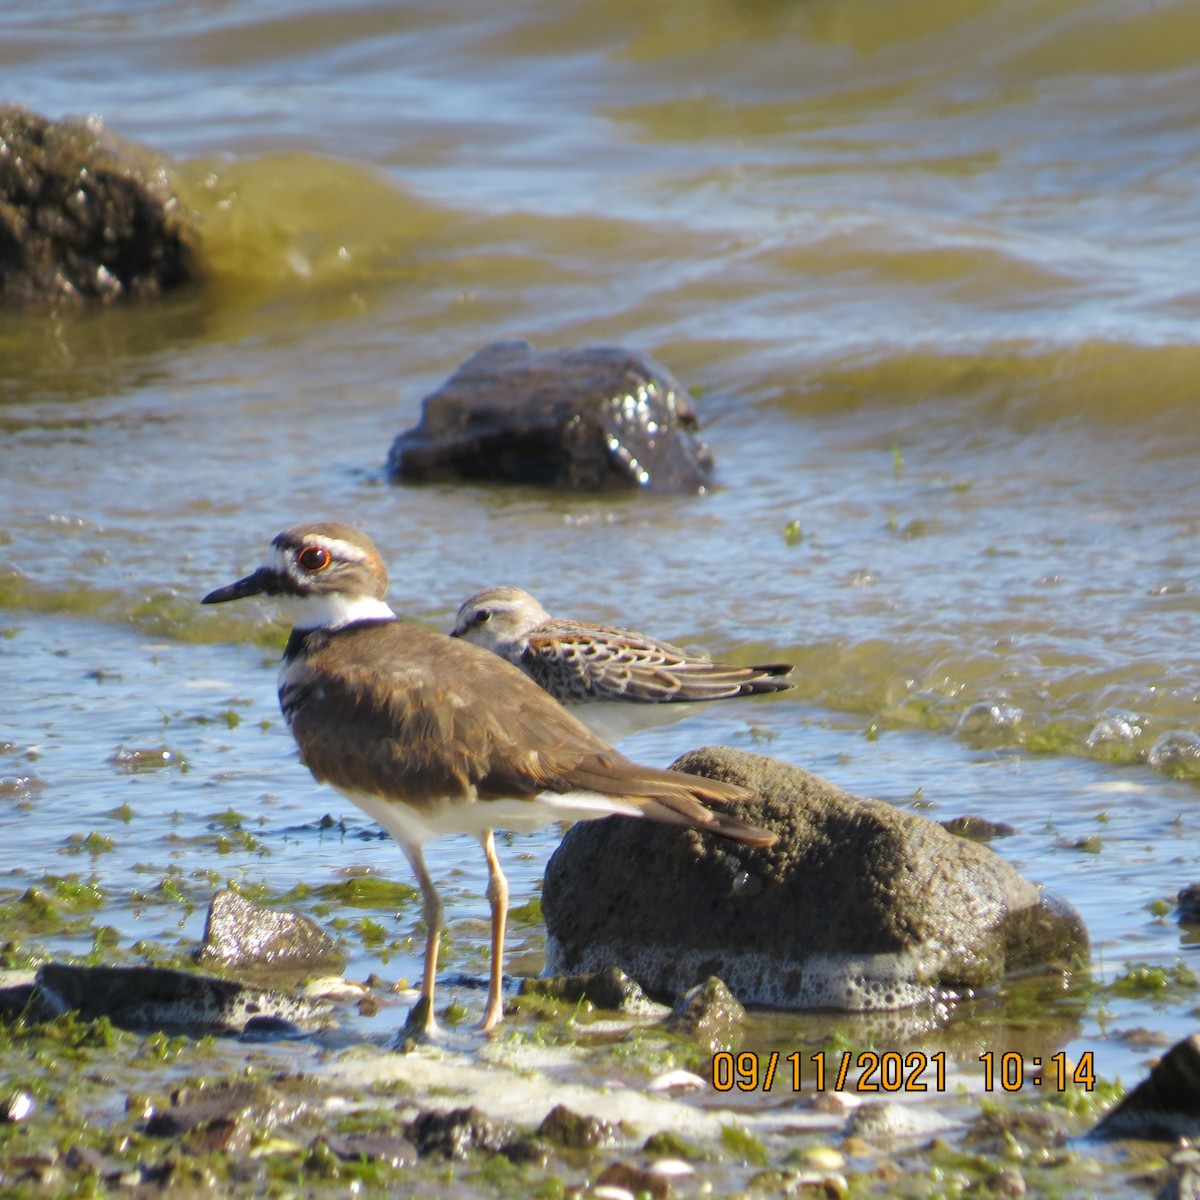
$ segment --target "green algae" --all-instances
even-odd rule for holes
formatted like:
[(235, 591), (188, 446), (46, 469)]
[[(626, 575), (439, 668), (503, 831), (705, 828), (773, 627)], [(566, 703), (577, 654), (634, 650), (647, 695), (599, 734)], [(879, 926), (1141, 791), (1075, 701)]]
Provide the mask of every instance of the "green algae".
[(514, 924), (534, 926), (542, 923), (543, 919), (542, 902), (540, 896), (535, 895), (523, 904), (511, 907), (508, 914), (509, 921)]
[(771, 1159), (765, 1144), (741, 1125), (723, 1125), (721, 1129), (721, 1145), (731, 1155), (741, 1162), (753, 1166), (766, 1166)]
[(0, 1054), (19, 1047), (32, 1047), (35, 1057), (41, 1056), (46, 1062), (53, 1062), (52, 1051), (66, 1056), (87, 1057), (76, 1052), (98, 1049), (110, 1050), (119, 1045), (131, 1047), (137, 1039), (113, 1026), (106, 1016), (83, 1022), (71, 1011), (46, 1021), (31, 1021), (22, 1016), (10, 1023), (0, 1022)]
[[(337, 883), (328, 884), (305, 890), (324, 901), (341, 906), (398, 912), (420, 897), (419, 890), (414, 886), (373, 875), (359, 875)], [(288, 896), (299, 898), (297, 888)]]
[(95, 831), (91, 831), (85, 835), (77, 833), (70, 835), (65, 845), (58, 852), (69, 855), (86, 854), (94, 858), (114, 850), (116, 844), (113, 838), (100, 834)]
[(1138, 964), (1127, 965), (1126, 970), (1109, 985), (1108, 990), (1112, 995), (1124, 998), (1169, 1001), (1177, 1001), (1190, 995), (1200, 989), (1200, 976), (1181, 960), (1177, 959), (1173, 966)]
[(241, 829), (245, 823), (251, 819), (248, 815), (241, 813), (231, 807), (223, 811), (209, 816), (206, 822), (208, 828), (228, 831)]
[(31, 885), (22, 892), (0, 890), (0, 926), (4, 929), (6, 938), (18, 942), (27, 938), (51, 934), (70, 936), (85, 933), (92, 928), (92, 917), (87, 914), (96, 910), (103, 902), (89, 884), (74, 884), (69, 878), (60, 881), (57, 877), (47, 876), (38, 884)]
[(94, 875), (83, 881), (78, 875), (73, 874), (66, 876), (44, 875), (40, 882), (40, 886), (50, 892), (60, 904), (72, 910), (89, 909), (98, 909), (108, 901), (108, 897)]

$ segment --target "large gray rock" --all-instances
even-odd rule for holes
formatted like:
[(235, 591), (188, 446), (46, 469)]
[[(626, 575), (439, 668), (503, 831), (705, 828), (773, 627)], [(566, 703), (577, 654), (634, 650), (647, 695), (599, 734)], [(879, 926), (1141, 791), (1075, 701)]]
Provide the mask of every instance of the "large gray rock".
[(230, 889), (223, 889), (214, 895), (207, 914), (203, 943), (197, 956), (200, 961), (234, 968), (255, 967), (301, 974), (318, 970), (338, 971), (345, 962), (345, 952), (316, 922), (304, 915), (254, 904)]
[(591, 491), (617, 485), (670, 493), (699, 492), (710, 480), (713, 462), (707, 446), (697, 437), (698, 421), (691, 399), (678, 381), (653, 360), (621, 347), (589, 347), (537, 352), (524, 340), (490, 344), (467, 359), (446, 383), (424, 399), (420, 424), (397, 437), (390, 450), (388, 468), (392, 478), (403, 481), (495, 480)]
[(38, 307), (65, 303), (75, 305), (153, 295), (188, 281), (195, 275), (195, 232), (171, 190), (163, 165), (105, 135), (99, 121), (49, 121), (18, 106), (0, 106), (0, 305)]
[(622, 818), (578, 824), (568, 833), (548, 864), (542, 897), (547, 929), (547, 972), (578, 972), (619, 965), (653, 994), (677, 993), (715, 973), (742, 1002), (789, 1008), (894, 1009), (962, 995), (997, 983), (1007, 973), (1049, 964), (1070, 969), (1088, 956), (1088, 937), (1078, 913), (1042, 893), (987, 847), (952, 835), (935, 823), (881, 802), (858, 798), (799, 768), (768, 758), (717, 746), (687, 754), (674, 768), (741, 784), (762, 794), (761, 802), (740, 807), (739, 815), (780, 834), (775, 847), (753, 848), (686, 830)]

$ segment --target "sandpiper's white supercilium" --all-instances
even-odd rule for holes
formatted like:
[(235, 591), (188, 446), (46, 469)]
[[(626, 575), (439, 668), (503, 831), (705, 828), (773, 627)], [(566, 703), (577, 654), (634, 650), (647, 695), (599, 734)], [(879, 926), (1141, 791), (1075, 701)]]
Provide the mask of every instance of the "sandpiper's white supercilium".
[(711, 658), (624, 628), (551, 616), (532, 595), (514, 587), (495, 587), (479, 592), (461, 604), (451, 636), (475, 643), (519, 667), (550, 694), (564, 703), (596, 700), (652, 703), (705, 701), (788, 689), (791, 685), (784, 677), (792, 668), (790, 664), (744, 666), (715, 662)]
[(283, 601), (293, 625), (279, 672), (279, 700), (304, 762), (318, 781), (328, 782), (385, 828), (405, 851), (422, 889), (426, 940), (421, 998), (410, 1021), (428, 1034), (436, 1030), (433, 1001), (443, 909), (422, 855), (425, 842), (450, 833), (470, 833), (480, 840), (488, 863), (491, 915), (491, 966), (483, 1029), (492, 1030), (502, 1018), (503, 947), (508, 889), (495, 852), (493, 828), (527, 832), (560, 820), (592, 819), (621, 813), (709, 831), (752, 845), (771, 845), (776, 835), (704, 806), (755, 799), (755, 795), (736, 785), (635, 764), (600, 739), (518, 669), (473, 645), (398, 619), (386, 603), (387, 569), (370, 539), (347, 524), (319, 523), (294, 527), (275, 536), (267, 562), (250, 575), (203, 598), (208, 605), (260, 594)]

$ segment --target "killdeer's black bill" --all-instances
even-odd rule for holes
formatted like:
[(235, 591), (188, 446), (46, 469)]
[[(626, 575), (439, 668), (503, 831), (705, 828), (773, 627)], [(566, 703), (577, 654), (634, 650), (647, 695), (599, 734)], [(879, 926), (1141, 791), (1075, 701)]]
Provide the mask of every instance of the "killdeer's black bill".
[(244, 578), (224, 587), (216, 589), (205, 596), (202, 601), (203, 604), (212, 604), (225, 602), (260, 594), (273, 594), (274, 576), (263, 567)]
[(784, 677), (793, 669), (789, 663), (743, 666), (716, 662), (654, 638), (622, 628), (550, 616), (534, 597), (514, 587), (495, 587), (477, 593), (460, 606), (451, 636), (462, 638), (490, 650), (520, 668), (559, 701), (616, 700), (653, 703), (702, 701), (784, 690), (792, 686)]
[(421, 1005), (426, 1033), (435, 1030), (433, 1001), (443, 907), (423, 859), (424, 843), (450, 833), (471, 833), (482, 843), (488, 865), (492, 929), (489, 992), (482, 1028), (491, 1030), (502, 1018), (502, 970), (508, 887), (494, 850), (493, 828), (529, 831), (559, 820), (590, 819), (620, 813), (706, 830), (754, 846), (771, 845), (776, 835), (704, 806), (757, 798), (735, 785), (634, 764), (592, 733), (518, 669), (478, 647), (397, 619), (385, 601), (387, 571), (371, 540), (350, 526), (324, 522), (287, 529), (273, 540), (269, 560), (254, 573), (205, 597), (205, 603), (219, 603), (255, 594), (277, 597), (290, 609), (293, 627), (279, 671), (279, 702), (305, 762), (317, 780), (330, 783), (389, 831), (407, 855), (422, 890), (427, 935)]

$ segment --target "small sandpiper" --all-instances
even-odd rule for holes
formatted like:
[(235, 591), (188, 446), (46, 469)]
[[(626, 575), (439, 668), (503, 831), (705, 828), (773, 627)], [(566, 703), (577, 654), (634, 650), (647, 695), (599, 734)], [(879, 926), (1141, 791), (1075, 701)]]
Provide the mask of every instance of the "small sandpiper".
[(494, 587), (476, 593), (460, 606), (451, 636), (475, 643), (520, 668), (550, 694), (563, 703), (597, 700), (652, 703), (705, 701), (787, 689), (792, 686), (784, 677), (793, 669), (790, 664), (743, 666), (721, 663), (648, 636), (622, 628), (550, 616), (532, 595), (514, 587)]
[(426, 940), (421, 996), (408, 1026), (429, 1036), (437, 1032), (433, 1004), (443, 907), (423, 858), (424, 843), (451, 833), (471, 833), (481, 842), (488, 866), (491, 915), (491, 970), (482, 1030), (491, 1030), (502, 1020), (502, 971), (508, 888), (495, 851), (493, 828), (529, 832), (553, 822), (624, 814), (705, 830), (757, 847), (773, 844), (775, 835), (703, 805), (755, 800), (755, 794), (732, 784), (635, 764), (592, 733), (518, 669), (476, 646), (400, 620), (386, 603), (387, 570), (371, 539), (344, 523), (298, 525), (275, 536), (267, 562), (251, 574), (204, 597), (203, 604), (221, 603), (261, 593), (284, 602), (293, 623), (279, 672), (279, 703), (305, 763), (318, 781), (328, 782), (386, 829), (405, 852), (422, 890)]

